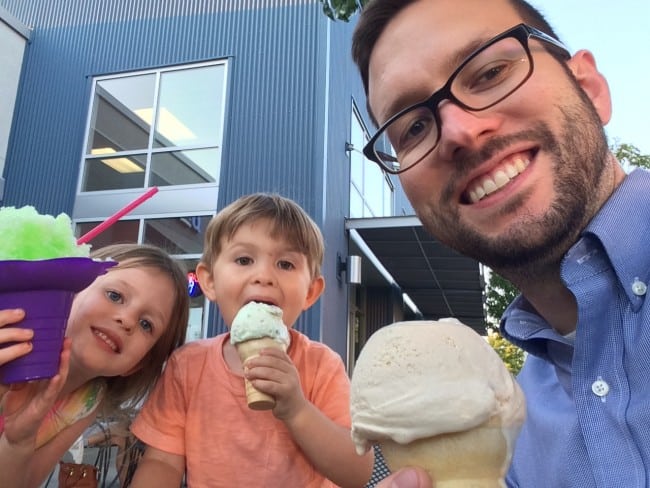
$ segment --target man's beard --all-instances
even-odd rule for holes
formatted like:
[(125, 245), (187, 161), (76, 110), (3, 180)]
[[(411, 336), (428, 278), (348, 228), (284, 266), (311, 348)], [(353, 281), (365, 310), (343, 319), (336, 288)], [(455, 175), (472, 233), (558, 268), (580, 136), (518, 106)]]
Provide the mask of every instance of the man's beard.
[[(515, 224), (497, 237), (488, 237), (462, 221), (458, 209), (450, 207), (437, 207), (435, 215), (430, 208), (420, 209), (418, 214), (425, 228), (445, 244), (463, 254), (473, 258), (506, 275), (530, 276), (559, 261), (573, 243), (596, 211), (600, 186), (609, 151), (605, 134), (600, 119), (593, 106), (582, 90), (578, 89), (582, 102), (562, 110), (562, 131), (563, 141), (559, 141), (545, 123), (540, 123), (531, 129), (513, 135), (491, 140), (479, 151), (469, 154), (458, 163), (457, 177), (479, 165), (493, 154), (517, 141), (526, 140), (538, 141), (541, 149), (551, 156), (554, 181), (555, 199), (543, 216), (521, 215), (525, 197), (521, 196), (501, 209), (504, 216), (520, 212)], [(454, 179), (453, 175), (439, 201), (450, 202)]]

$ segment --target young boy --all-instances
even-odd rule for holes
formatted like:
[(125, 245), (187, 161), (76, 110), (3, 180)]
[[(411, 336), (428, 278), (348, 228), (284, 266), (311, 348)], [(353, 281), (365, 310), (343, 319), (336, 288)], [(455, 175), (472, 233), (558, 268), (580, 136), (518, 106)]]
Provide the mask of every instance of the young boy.
[[(372, 454), (361, 457), (355, 453), (349, 430), (349, 380), (340, 357), (325, 345), (312, 341), (292, 328), (301, 313), (315, 303), (324, 290), (324, 280), (320, 273), (324, 250), (323, 238), (317, 226), (295, 202), (274, 194), (255, 194), (238, 199), (216, 215), (206, 229), (204, 253), (196, 271), (205, 297), (216, 303), (228, 328), (241, 307), (251, 301), (270, 303), (282, 309), (284, 322), (290, 330), (291, 342), (287, 352), (266, 348), (260, 356), (247, 362), (245, 371), (228, 333), (188, 344), (171, 357), (161, 380), (132, 426), (133, 432), (148, 446), (134, 477), (133, 487), (178, 487), (185, 472), (189, 487), (363, 487), (370, 477), (373, 462)], [(270, 411), (253, 411), (247, 407), (244, 384), (244, 375), (259, 390), (274, 397), (277, 405)]]

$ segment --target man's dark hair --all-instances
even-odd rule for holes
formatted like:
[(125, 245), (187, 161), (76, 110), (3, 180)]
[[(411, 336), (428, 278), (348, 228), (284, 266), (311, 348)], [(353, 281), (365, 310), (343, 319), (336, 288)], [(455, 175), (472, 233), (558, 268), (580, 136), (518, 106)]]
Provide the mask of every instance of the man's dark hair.
[[(368, 94), (369, 74), (368, 75), (370, 57), (377, 41), (390, 21), (403, 9), (418, 0), (370, 0), (363, 9), (353, 34), (352, 51), (352, 57), (359, 70), (366, 95)], [(508, 0), (522, 18), (523, 22), (542, 31), (559, 40), (552, 28), (540, 12), (524, 0)], [(549, 48), (549, 52), (560, 60), (564, 61), (560, 54)]]

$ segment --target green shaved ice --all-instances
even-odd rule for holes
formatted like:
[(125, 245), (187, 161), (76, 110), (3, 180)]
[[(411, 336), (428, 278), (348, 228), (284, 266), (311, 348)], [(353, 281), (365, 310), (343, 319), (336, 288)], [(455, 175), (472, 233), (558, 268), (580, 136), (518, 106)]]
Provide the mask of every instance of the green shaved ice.
[(72, 230), (71, 220), (66, 214), (62, 213), (55, 218), (51, 215), (39, 214), (33, 206), (25, 206), (20, 208), (10, 207), (0, 207), (0, 260), (37, 260), (64, 257), (88, 257), (90, 250), (90, 245), (77, 245)]

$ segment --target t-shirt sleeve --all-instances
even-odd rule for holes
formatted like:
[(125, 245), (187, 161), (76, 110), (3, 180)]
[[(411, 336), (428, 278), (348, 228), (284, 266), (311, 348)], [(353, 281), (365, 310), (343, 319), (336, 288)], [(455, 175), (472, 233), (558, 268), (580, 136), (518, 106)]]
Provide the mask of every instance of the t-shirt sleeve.
[(350, 382), (342, 360), (339, 355), (324, 344), (312, 343), (312, 347), (307, 352), (305, 356), (306, 365), (305, 372), (302, 376), (303, 388), (307, 393), (309, 400), (328, 417), (336, 423), (349, 428), (351, 424), (349, 407), (350, 399)]
[(179, 350), (169, 359), (162, 376), (146, 401), (142, 409), (134, 421), (131, 427), (132, 432), (143, 442), (148, 445), (169, 453), (185, 456), (186, 392), (182, 374), (183, 366)]

